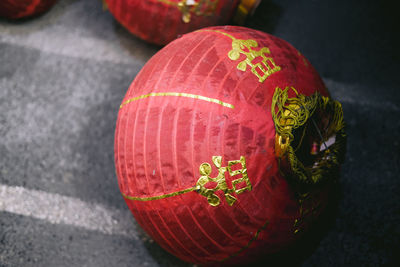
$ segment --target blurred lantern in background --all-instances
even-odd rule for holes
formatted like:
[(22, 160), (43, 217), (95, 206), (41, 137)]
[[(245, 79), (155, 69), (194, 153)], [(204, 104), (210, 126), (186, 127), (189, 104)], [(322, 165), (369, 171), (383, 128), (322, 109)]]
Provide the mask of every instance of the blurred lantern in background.
[(17, 19), (29, 17), (41, 14), (49, 9), (57, 0), (0, 0), (0, 17), (11, 19)]
[(343, 116), (340, 103), (332, 100), (319, 75), (303, 55), (285, 41), (262, 32), (242, 27), (226, 26), (206, 28), (183, 36), (162, 49), (150, 59), (132, 83), (120, 107), (115, 136), (115, 161), (120, 190), (137, 221), (153, 239), (169, 252), (186, 261), (199, 264), (228, 263), (246, 264), (262, 256), (280, 251), (288, 247), (304, 234), (324, 209), (330, 196), (330, 188), (337, 178), (340, 164), (344, 157), (345, 139)]
[(111, 0), (105, 0), (109, 10), (120, 23), (132, 33), (142, 39), (154, 44), (165, 45), (183, 34), (198, 29), (209, 26), (227, 24), (233, 16), (240, 22), (244, 22), (245, 18), (248, 14), (252, 13), (260, 1), (258, 0), (160, 0), (121, 0), (117, 1)]

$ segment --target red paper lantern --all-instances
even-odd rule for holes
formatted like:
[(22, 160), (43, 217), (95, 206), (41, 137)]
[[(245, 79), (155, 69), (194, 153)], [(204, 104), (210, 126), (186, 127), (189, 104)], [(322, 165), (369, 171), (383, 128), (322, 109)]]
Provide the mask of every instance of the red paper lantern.
[(10, 19), (16, 19), (28, 17), (41, 14), (49, 9), (57, 0), (0, 0), (0, 17), (4, 17)]
[(185, 35), (166, 46), (150, 59), (132, 83), (120, 107), (115, 136), (115, 161), (120, 190), (137, 221), (153, 239), (169, 252), (186, 261), (203, 264), (218, 263), (246, 263), (260, 256), (282, 250), (298, 239), (325, 207), (331, 182), (335, 180), (344, 154), (345, 140), (343, 117), (340, 104), (330, 99), (324, 84), (313, 67), (298, 51), (285, 41), (262, 32), (241, 27), (225, 26), (204, 29)]
[(106, 0), (107, 5), (109, 10), (118, 21), (133, 34), (149, 42), (157, 44), (166, 44), (170, 42), (180, 35), (204, 27), (216, 25), (226, 24), (233, 15), (240, 1), (241, 0), (145, 0), (121, 0), (117, 1), (113, 0)]

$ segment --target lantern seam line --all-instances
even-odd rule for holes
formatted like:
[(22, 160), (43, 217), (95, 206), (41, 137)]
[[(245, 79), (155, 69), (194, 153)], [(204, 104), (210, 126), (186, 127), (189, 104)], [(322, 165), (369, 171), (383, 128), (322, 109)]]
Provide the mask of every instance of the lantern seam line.
[(235, 108), (234, 105), (230, 104), (214, 98), (211, 98), (199, 95), (185, 93), (171, 92), (162, 92), (158, 93), (152, 93), (139, 96), (131, 98), (127, 100), (120, 105), (120, 110), (124, 106), (132, 102), (150, 97), (163, 96), (171, 96), (184, 97), (196, 99), (205, 101), (221, 105), (222, 106), (233, 109)]

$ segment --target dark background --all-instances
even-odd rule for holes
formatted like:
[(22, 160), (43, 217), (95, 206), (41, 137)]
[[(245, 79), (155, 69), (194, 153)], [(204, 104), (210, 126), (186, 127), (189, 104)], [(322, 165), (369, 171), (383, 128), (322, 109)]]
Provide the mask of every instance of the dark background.
[[(88, 229), (63, 223), (51, 223), (47, 220), (10, 212), (13, 207), (5, 207), (5, 191), (19, 186), (34, 192), (45, 192), (101, 205), (129, 217), (129, 212), (118, 190), (113, 163), (113, 135), (119, 105), (129, 85), (143, 65), (160, 48), (145, 43), (132, 36), (115, 21), (109, 12), (103, 10), (99, 0), (67, 0), (59, 2), (47, 13), (37, 18), (18, 22), (0, 21), (0, 186), (7, 188), (0, 192), (0, 266), (185, 266), (186, 264), (171, 256), (146, 237), (132, 220), (133, 236)], [(315, 266), (400, 266), (400, 184), (399, 180), (400, 150), (400, 110), (399, 17), (393, 1), (306, 0), (300, 1), (264, 1), (255, 14), (245, 25), (271, 33), (291, 43), (308, 58), (322, 76), (333, 97), (342, 103), (347, 124), (348, 150), (339, 188), (337, 209), (316, 227), (318, 233), (311, 236), (306, 248), (292, 250), (293, 257), (285, 256), (282, 262), (292, 265)], [(14, 205), (32, 205), (21, 198)]]

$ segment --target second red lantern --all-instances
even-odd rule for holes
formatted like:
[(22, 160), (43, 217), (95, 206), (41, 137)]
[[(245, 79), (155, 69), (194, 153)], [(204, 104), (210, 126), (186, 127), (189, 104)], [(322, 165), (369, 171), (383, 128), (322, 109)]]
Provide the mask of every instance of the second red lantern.
[(133, 34), (149, 42), (162, 45), (170, 42), (182, 34), (201, 28), (209, 26), (225, 24), (229, 21), (235, 12), (240, 0), (145, 0), (121, 0), (117, 1), (111, 0), (106, 0), (107, 5), (109, 10), (119, 22)]
[(48, 10), (57, 0), (0, 0), (0, 17), (4, 17), (10, 19), (18, 19), (38, 15)]

